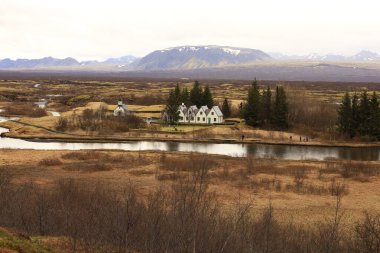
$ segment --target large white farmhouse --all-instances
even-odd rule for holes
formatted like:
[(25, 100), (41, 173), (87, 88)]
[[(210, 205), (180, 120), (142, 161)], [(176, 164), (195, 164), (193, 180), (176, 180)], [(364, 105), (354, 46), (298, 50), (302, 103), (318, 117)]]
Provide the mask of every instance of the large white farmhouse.
[(218, 106), (213, 106), (210, 110), (207, 106), (203, 106), (199, 108), (196, 107), (198, 106), (193, 105), (188, 108), (182, 103), (182, 105), (180, 105), (178, 110), (179, 114), (179, 118), (178, 122), (183, 123), (205, 124), (210, 124), (223, 123), (223, 114)]

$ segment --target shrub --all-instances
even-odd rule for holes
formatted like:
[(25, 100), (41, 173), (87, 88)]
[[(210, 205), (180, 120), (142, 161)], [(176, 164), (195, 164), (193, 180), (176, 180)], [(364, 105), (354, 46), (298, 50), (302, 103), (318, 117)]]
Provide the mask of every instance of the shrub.
[(46, 166), (54, 166), (61, 165), (62, 163), (59, 159), (55, 158), (46, 158), (42, 160), (39, 163), (39, 165)]
[(56, 128), (54, 129), (60, 132), (64, 132), (67, 131), (68, 127), (68, 121), (67, 119), (63, 117), (59, 117), (59, 118), (56, 123), (54, 128)]

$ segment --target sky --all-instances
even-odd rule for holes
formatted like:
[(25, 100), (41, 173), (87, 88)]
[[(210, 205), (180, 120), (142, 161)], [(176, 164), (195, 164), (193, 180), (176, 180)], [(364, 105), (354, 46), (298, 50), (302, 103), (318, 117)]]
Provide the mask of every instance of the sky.
[(0, 0), (0, 58), (39, 58), (47, 56), (62, 58), (71, 56), (79, 60), (100, 60), (127, 55), (143, 56), (155, 50), (184, 45), (220, 45), (252, 48), (270, 52), (277, 52), (300, 55), (312, 53), (326, 54), (331, 53), (352, 55), (362, 50), (369, 50), (380, 53), (380, 1), (374, 0), (313, 0), (220, 0), (216, 1), (204, 0), (183, 1), (179, 0), (108, 0), (104, 1), (90, 0)]

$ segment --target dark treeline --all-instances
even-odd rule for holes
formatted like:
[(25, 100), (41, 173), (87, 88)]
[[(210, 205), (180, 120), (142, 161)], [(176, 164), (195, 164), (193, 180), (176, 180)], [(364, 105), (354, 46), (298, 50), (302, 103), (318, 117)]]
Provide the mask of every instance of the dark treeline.
[(248, 91), (248, 95), (246, 103), (242, 107), (242, 114), (247, 124), (251, 126), (258, 127), (266, 126), (273, 127), (277, 129), (284, 130), (288, 128), (288, 105), (285, 91), (282, 86), (276, 86), (275, 95), (274, 99), (272, 99), (272, 92), (269, 86), (268, 88), (261, 93), (259, 89), (258, 84), (255, 79)]
[(359, 96), (355, 93), (351, 98), (350, 93), (346, 92), (338, 111), (338, 131), (352, 138), (358, 135), (362, 136), (366, 136), (372, 139), (380, 139), (380, 110), (378, 98), (375, 91), (370, 98), (365, 90)]
[(193, 86), (190, 92), (186, 87), (181, 90), (178, 83), (174, 89), (169, 92), (169, 94), (166, 105), (166, 112), (169, 118), (172, 124), (178, 121), (178, 108), (183, 102), (187, 107), (195, 104), (198, 108), (205, 105), (211, 108), (215, 105), (214, 98), (208, 85), (202, 88), (199, 82), (195, 81)]
[(304, 226), (278, 221), (271, 206), (261, 214), (254, 214), (251, 204), (236, 203), (234, 210), (225, 210), (218, 201), (214, 193), (208, 190), (208, 159), (204, 157), (193, 164), (192, 175), (175, 183), (171, 188), (156, 190), (143, 199), (133, 186), (127, 185), (121, 193), (106, 185), (96, 185), (70, 180), (59, 181), (52, 189), (29, 183), (16, 187), (11, 184), (11, 177), (2, 171), (0, 177), (0, 226), (21, 230), (30, 235), (38, 235), (65, 236), (70, 239), (71, 252), (107, 253), (146, 252), (217, 252), (256, 252), (260, 253), (303, 252), (323, 253), (328, 252), (380, 252), (380, 216), (366, 214), (364, 219), (351, 228), (342, 227), (341, 195), (336, 195), (336, 205), (331, 216), (326, 215), (324, 221), (314, 225)]

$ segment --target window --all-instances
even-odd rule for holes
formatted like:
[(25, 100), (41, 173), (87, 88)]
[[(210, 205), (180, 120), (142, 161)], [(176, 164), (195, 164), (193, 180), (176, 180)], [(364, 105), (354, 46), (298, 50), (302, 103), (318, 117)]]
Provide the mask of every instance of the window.
[(200, 112), (200, 115), (204, 114), (202, 113), (204, 112)]
[(188, 119), (188, 117), (186, 117), (186, 122)]
[(200, 117), (197, 117), (197, 121), (200, 121)]
[(214, 122), (216, 122), (216, 120), (218, 119), (214, 118)]
[(203, 117), (203, 121), (205, 121), (205, 117)]
[(180, 120), (183, 120), (183, 117), (181, 115)]
[(214, 115), (214, 112), (211, 112), (211, 115)]

